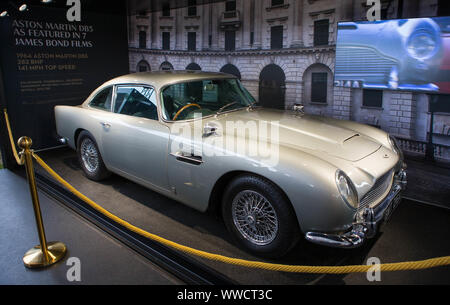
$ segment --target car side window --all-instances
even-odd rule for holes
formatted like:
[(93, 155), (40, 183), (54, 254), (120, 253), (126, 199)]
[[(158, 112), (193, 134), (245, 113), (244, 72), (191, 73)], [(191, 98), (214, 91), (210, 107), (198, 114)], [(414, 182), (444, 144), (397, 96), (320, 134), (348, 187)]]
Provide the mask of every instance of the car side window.
[(111, 111), (112, 91), (112, 87), (109, 87), (102, 90), (93, 98), (89, 104), (90, 107), (96, 108), (104, 110)]
[(116, 92), (116, 98), (114, 106), (114, 112), (120, 114), (130, 115), (132, 116), (145, 118), (154, 120), (158, 120), (157, 107), (156, 94), (154, 89), (150, 87), (140, 86), (118, 86)]

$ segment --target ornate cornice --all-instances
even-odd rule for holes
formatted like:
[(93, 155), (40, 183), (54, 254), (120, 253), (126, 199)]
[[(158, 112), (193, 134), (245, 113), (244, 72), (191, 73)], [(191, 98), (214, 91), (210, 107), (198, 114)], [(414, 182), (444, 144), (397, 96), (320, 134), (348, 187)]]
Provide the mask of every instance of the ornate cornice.
[(268, 23), (272, 23), (276, 21), (283, 22), (288, 20), (288, 16), (282, 16), (284, 17), (279, 17), (266, 19), (266, 20)]
[(313, 17), (316, 16), (321, 15), (319, 14), (323, 14), (325, 15), (335, 13), (335, 9), (334, 8), (332, 9), (324, 10), (320, 11), (310, 12), (309, 15)]
[(315, 54), (320, 53), (335, 52), (335, 45), (329, 45), (331, 46), (317, 47), (287, 48), (276, 50), (247, 50), (225, 51), (214, 51), (210, 50), (198, 51), (174, 50), (146, 49), (137, 48), (133, 47), (129, 47), (130, 53), (142, 53), (156, 55), (179, 56), (193, 56), (197, 57), (204, 56), (262, 56), (287, 55), (306, 54)]
[(267, 7), (264, 9), (268, 12), (273, 11), (271, 10), (281, 9), (285, 9), (289, 8), (289, 4), (287, 3), (288, 4), (284, 4), (273, 6)]

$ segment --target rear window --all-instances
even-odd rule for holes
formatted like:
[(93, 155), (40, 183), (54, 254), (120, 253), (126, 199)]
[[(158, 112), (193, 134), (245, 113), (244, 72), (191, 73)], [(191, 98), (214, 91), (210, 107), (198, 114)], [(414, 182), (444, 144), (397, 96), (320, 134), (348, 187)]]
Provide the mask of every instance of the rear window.
[(109, 87), (102, 90), (93, 98), (89, 104), (89, 106), (95, 108), (104, 110), (111, 111), (112, 90), (112, 87)]

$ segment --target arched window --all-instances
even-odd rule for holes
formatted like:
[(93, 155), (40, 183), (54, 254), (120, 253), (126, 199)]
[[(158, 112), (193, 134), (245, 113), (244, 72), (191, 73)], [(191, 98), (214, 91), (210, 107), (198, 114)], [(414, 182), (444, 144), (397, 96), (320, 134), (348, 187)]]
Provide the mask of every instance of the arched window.
[(275, 64), (269, 64), (261, 71), (259, 81), (259, 100), (260, 104), (267, 108), (285, 109), (285, 91), (286, 90), (285, 81), (286, 79), (285, 74), (282, 68)]
[(174, 69), (171, 63), (167, 61), (163, 62), (160, 66), (160, 70), (166, 71), (170, 70), (174, 70)]
[(227, 73), (235, 76), (239, 79), (241, 79), (241, 75), (239, 69), (235, 66), (231, 64), (226, 64), (221, 68), (220, 72), (225, 73)]
[(151, 70), (150, 66), (146, 60), (142, 60), (138, 63), (136, 71), (139, 72), (144, 72), (151, 71)]
[(304, 90), (303, 91), (303, 101), (306, 103), (327, 104), (331, 104), (333, 86), (333, 76), (331, 71), (326, 65), (318, 63), (320, 64), (314, 64), (306, 69), (303, 75)]
[(186, 68), (186, 70), (190, 70), (199, 71), (201, 70), (201, 68), (198, 64), (194, 63), (190, 63)]

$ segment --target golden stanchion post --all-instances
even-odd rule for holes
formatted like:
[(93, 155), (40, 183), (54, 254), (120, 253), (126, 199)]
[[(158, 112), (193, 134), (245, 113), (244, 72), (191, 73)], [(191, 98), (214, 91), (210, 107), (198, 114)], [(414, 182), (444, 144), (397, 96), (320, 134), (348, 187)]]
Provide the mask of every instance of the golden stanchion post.
[(28, 137), (21, 137), (18, 141), (18, 145), (22, 150), (21, 154), (23, 154), (27, 178), (29, 185), (38, 232), (40, 244), (31, 249), (24, 255), (23, 260), (25, 266), (29, 268), (37, 268), (49, 266), (62, 259), (65, 255), (67, 250), (65, 245), (60, 242), (51, 242), (47, 243), (44, 228), (36, 185), (33, 165), (32, 152), (31, 148), (32, 144), (32, 140)]

